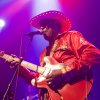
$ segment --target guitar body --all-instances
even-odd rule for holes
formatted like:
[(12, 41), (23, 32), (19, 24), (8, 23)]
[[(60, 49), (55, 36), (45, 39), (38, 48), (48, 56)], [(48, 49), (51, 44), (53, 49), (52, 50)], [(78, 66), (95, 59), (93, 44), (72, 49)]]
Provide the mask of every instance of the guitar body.
[[(70, 85), (71, 84), (66, 84), (63, 88), (58, 90), (61, 95), (61, 96), (49, 87), (46, 81), (46, 78), (41, 75), (40, 75), (37, 81), (38, 84), (37, 87), (46, 88), (48, 90), (49, 96), (50, 96), (48, 100), (84, 100), (87, 96), (91, 89), (92, 85), (91, 83), (85, 80), (83, 80), (74, 84)], [(51, 57), (46, 57), (45, 62), (46, 62), (46, 66), (44, 67), (48, 67), (49, 65), (47, 64), (51, 64), (54, 65), (58, 63), (56, 60)], [(35, 81), (34, 80), (34, 78), (31, 82), (33, 86)], [(90, 81), (93, 83), (93, 82), (92, 78)]]
[[(75, 84), (71, 85), (68, 84), (64, 86), (60, 91), (59, 89), (60, 94), (62, 95), (64, 100), (84, 100), (87, 96), (90, 91), (92, 86), (91, 83), (84, 80), (82, 81), (81, 81)], [(91, 81), (93, 81), (92, 79)]]

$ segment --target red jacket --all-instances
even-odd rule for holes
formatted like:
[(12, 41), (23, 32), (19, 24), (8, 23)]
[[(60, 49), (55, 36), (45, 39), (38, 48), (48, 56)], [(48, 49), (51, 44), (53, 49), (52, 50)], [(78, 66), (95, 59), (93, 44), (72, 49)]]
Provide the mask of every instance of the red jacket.
[[(91, 78), (91, 75), (88, 75), (89, 74), (91, 74), (91, 71), (89, 70), (93, 64), (100, 63), (100, 50), (96, 48), (93, 44), (89, 43), (82, 35), (82, 34), (76, 31), (70, 31), (62, 34), (60, 34), (56, 37), (55, 41), (51, 47), (51, 48), (48, 49), (49, 51), (49, 53), (47, 53), (47, 49), (47, 48), (43, 50), (42, 55), (41, 53), (40, 60), (41, 66), (43, 66), (45, 64), (43, 60), (44, 56), (46, 56), (46, 54), (53, 57), (60, 63), (64, 63), (72, 69), (76, 69), (77, 70), (73, 70), (68, 73), (67, 73), (59, 80), (53, 80), (51, 86), (55, 84), (55, 85), (57, 88), (61, 88), (60, 94), (64, 97), (64, 100), (83, 100), (84, 97), (85, 99), (86, 94), (88, 94), (90, 90), (92, 85), (90, 84), (93, 82)], [(87, 75), (89, 76), (89, 78), (87, 82), (85, 79)], [(88, 86), (88, 90), (87, 92), (85, 91)], [(68, 83), (72, 84), (71, 86), (67, 84)], [(82, 80), (84, 81), (79, 81)], [(90, 82), (88, 83), (89, 80)], [(83, 95), (78, 95), (81, 94)], [(87, 83), (87, 87), (86, 85)], [(75, 83), (77, 84), (74, 84)]]
[[(71, 31), (61, 34), (59, 34), (56, 38), (56, 39), (50, 51), (50, 56), (53, 56), (57, 61), (61, 63), (62, 62), (69, 66), (73, 68), (77, 68), (78, 69), (85, 65), (86, 66), (90, 67), (92, 65), (96, 63), (100, 63), (100, 50), (96, 48), (93, 44), (89, 43), (82, 35), (82, 34), (76, 31)], [(46, 48), (42, 53), (40, 57), (40, 61), (42, 65), (43, 62), (43, 58), (46, 54)]]

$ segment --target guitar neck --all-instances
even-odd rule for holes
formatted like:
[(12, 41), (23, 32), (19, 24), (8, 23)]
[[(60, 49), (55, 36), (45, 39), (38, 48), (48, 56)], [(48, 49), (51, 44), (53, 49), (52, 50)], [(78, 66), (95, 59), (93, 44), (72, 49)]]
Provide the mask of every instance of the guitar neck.
[(41, 74), (43, 74), (44, 70), (44, 67), (38, 66), (34, 64), (23, 60), (21, 63), (21, 66), (29, 69), (37, 72)]
[[(41, 74), (44, 72), (44, 67), (38, 66), (34, 64), (23, 60), (20, 65), (23, 67), (27, 68), (27, 69), (30, 69), (30, 70), (36, 71)], [(11, 56), (7, 54), (3, 54), (2, 56), (0, 56), (2, 58), (8, 61), (9, 62), (13, 60), (17, 62), (20, 62), (20, 59), (19, 58), (14, 58)], [(37, 67), (38, 67), (38, 68)], [(38, 69), (38, 70), (37, 70)]]

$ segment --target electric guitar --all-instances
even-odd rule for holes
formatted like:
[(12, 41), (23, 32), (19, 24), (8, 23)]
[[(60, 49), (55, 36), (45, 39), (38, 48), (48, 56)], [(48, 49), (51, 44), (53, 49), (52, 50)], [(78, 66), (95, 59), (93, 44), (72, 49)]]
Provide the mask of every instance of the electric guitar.
[[(64, 66), (63, 63), (59, 63), (52, 57), (47, 56), (44, 60), (46, 64), (44, 67), (39, 66), (37, 71), (37, 65), (34, 64), (23, 60), (20, 65), (22, 66), (20, 67), (24, 67), (31, 70), (36, 71), (39, 73), (38, 83), (38, 87), (42, 87), (47, 89), (50, 97), (50, 100), (84, 100), (86, 96), (87, 96), (90, 91), (92, 86), (91, 83), (85, 80), (83, 80), (74, 84), (70, 85), (71, 84), (67, 84), (61, 89), (57, 90), (60, 94), (60, 95), (53, 90), (53, 89), (49, 87), (47, 82), (46, 81), (46, 77), (48, 74), (49, 73), (56, 69), (60, 69)], [(0, 52), (0, 58), (2, 58), (8, 61), (9, 62), (13, 60), (18, 61), (16, 62), (20, 62), (20, 59), (18, 58), (14, 58), (10, 55), (6, 54), (1, 51)], [(34, 87), (34, 79), (32, 79), (31, 83)], [(90, 81), (93, 82), (92, 78)]]

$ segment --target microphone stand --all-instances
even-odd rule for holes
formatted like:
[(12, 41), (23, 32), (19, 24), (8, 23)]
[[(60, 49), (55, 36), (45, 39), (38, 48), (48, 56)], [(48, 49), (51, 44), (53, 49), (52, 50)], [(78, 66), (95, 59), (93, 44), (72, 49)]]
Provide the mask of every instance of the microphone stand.
[[(17, 89), (17, 84), (19, 73), (19, 68), (21, 63), (23, 59), (22, 57), (18, 58), (21, 60), (17, 63), (18, 64), (13, 66), (17, 68), (16, 69), (12, 77), (10, 82), (9, 83), (7, 87), (7, 89), (3, 96), (3, 99), (1, 100), (13, 100), (14, 96), (15, 97), (16, 87)], [(15, 78), (17, 78), (16, 82), (15, 91), (13, 93), (12, 90), (12, 84)], [(22, 37), (21, 40), (20, 51), (20, 55), (21, 57), (21, 53), (22, 41)], [(9, 92), (10, 92), (10, 93), (9, 94)]]
[[(18, 58), (20, 59), (20, 62), (19, 62), (15, 71), (10, 82), (9, 83), (7, 87), (7, 89), (3, 96), (3, 99), (1, 100), (13, 100), (13, 98), (15, 95), (14, 91), (13, 93), (12, 90), (12, 84), (16, 76), (18, 80), (19, 68), (21, 63), (23, 59), (22, 58)], [(30, 37), (30, 41), (31, 42), (33, 38), (33, 34), (31, 34)], [(20, 48), (20, 56), (21, 54), (21, 47)], [(22, 47), (22, 38), (21, 40), (21, 45)], [(28, 45), (29, 46), (30, 43)], [(34, 33), (34, 35), (35, 35), (35, 34)], [(17, 86), (16, 85), (16, 87), (17, 87)], [(9, 92), (10, 92), (10, 93), (9, 94)]]
[[(11, 87), (12, 89), (12, 84), (17, 74), (18, 68), (16, 68), (16, 69), (12, 77), (12, 78), (7, 87), (7, 89), (4, 95), (3, 94), (3, 99), (2, 100), (13, 100), (14, 93), (12, 92)], [(9, 94), (9, 92), (10, 92), (10, 93)], [(6, 98), (7, 98), (8, 99), (6, 99)]]

